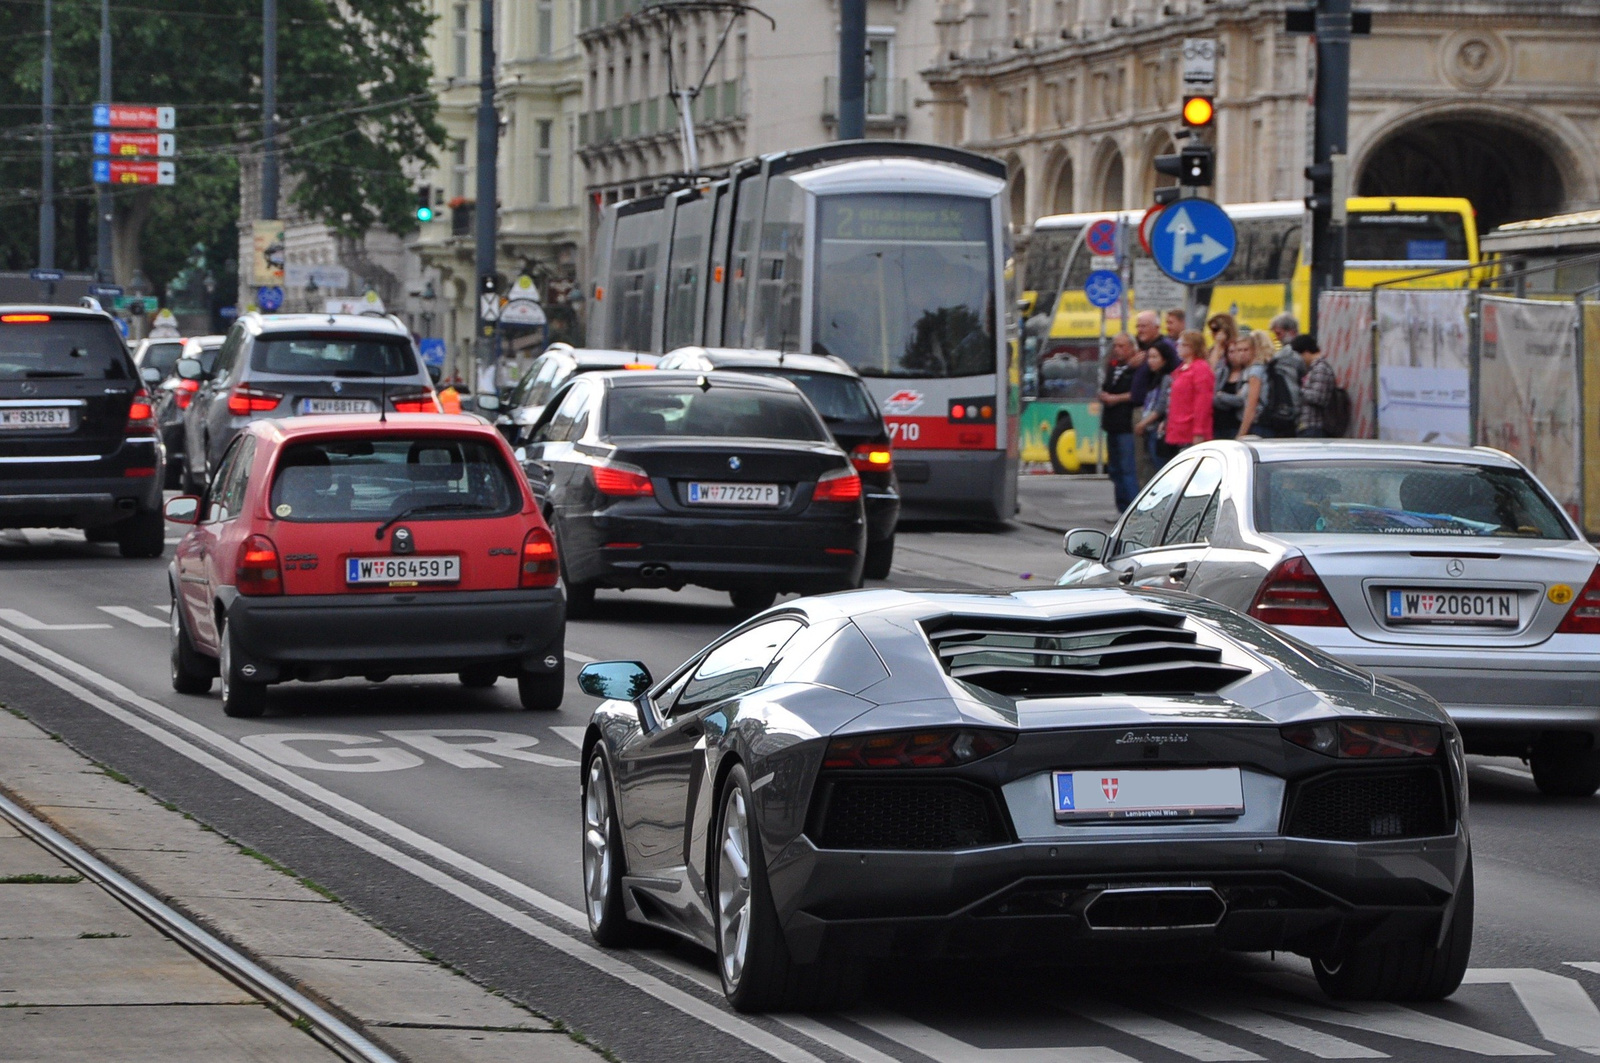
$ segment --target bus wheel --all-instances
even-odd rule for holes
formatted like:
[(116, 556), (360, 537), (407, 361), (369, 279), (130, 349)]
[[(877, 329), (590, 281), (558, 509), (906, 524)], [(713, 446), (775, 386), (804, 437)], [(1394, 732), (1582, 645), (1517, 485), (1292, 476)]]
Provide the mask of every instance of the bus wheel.
[(1075, 430), (1070, 420), (1060, 419), (1056, 424), (1050, 437), (1049, 448), (1050, 461), (1053, 472), (1059, 474), (1076, 473), (1081, 466), (1077, 450), (1077, 438)]

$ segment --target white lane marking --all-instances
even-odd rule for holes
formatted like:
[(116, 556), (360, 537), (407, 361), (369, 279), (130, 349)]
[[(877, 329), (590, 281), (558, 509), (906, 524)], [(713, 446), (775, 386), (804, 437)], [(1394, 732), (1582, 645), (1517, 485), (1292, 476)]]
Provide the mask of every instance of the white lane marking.
[(1469, 969), (1464, 980), (1466, 984), (1509, 984), (1545, 1040), (1581, 1051), (1587, 1054), (1600, 1056), (1600, 1010), (1576, 979), (1536, 969), (1503, 969)]
[(1591, 973), (1600, 974), (1600, 962), (1590, 961), (1566, 961), (1564, 965), (1569, 966), (1586, 971)]
[(1486, 1056), (1548, 1056), (1549, 1052), (1515, 1041), (1397, 1005), (1385, 1003), (1345, 1003), (1337, 1007), (1320, 1007), (1267, 998), (1258, 1004), (1261, 1008), (1296, 1018), (1338, 1025), (1397, 1038), (1431, 1044)]
[(598, 659), (569, 649), (564, 649), (563, 653), (566, 658), (580, 664), (585, 664), (597, 663)]
[(576, 747), (581, 749), (584, 734), (588, 730), (584, 727), (570, 726), (552, 726), (550, 730)]
[(1178, 1054), (1210, 1063), (1228, 1063), (1232, 1061), (1262, 1061), (1261, 1056), (1159, 1018), (1105, 1001), (1076, 1001), (1070, 1006), (1062, 1009), (1123, 1033), (1152, 1043)]
[[(557, 767), (579, 767), (576, 761), (526, 751), (528, 747), (539, 744), (539, 739), (530, 735), (490, 730), (458, 729), (387, 730), (380, 732), (457, 768), (503, 768), (502, 764), (486, 758), (494, 756)], [(447, 741), (447, 739), (463, 739), (467, 741)]]
[(82, 624), (49, 624), (38, 620), (20, 611), (8, 608), (0, 610), (0, 620), (22, 630), (53, 631), (69, 631), (110, 629), (113, 625), (100, 623)]
[[(555, 929), (457, 879), (302, 802), (164, 729), (161, 725), (113, 703), (28, 656), (0, 646), (0, 655), (116, 720), (140, 732), (264, 800), (442, 890), (538, 940), (784, 1063), (823, 1063), (816, 1056), (744, 1020), (656, 978), (563, 931)], [(496, 887), (573, 926), (587, 928), (585, 914), (322, 787), (308, 781), (97, 672), (24, 637), (0, 628), (0, 637), (92, 683), (121, 700), (208, 743), (242, 763)]]
[[(423, 759), (405, 750), (390, 746), (371, 747), (380, 740), (375, 737), (324, 732), (292, 733), (273, 732), (241, 736), (239, 743), (285, 767), (349, 773), (366, 773), (402, 770), (424, 765)], [(356, 749), (326, 749), (327, 754), (343, 759), (339, 762), (317, 761), (291, 744), (299, 742), (314, 742), (323, 744), (367, 747)]]
[(1532, 772), (1500, 765), (1480, 764), (1473, 764), (1470, 768), (1503, 774), (1523, 779), (1533, 779)]
[(148, 628), (167, 628), (170, 622), (166, 619), (154, 619), (131, 606), (97, 606), (99, 610), (119, 619), (124, 620), (139, 627)]
[(983, 1048), (975, 1046), (908, 1018), (883, 1012), (857, 1012), (845, 1014), (845, 1018), (926, 1056), (938, 1063), (1137, 1063), (1132, 1058), (1110, 1048), (1098, 1046), (1083, 1046), (1040, 1048)]
[(1377, 1059), (1388, 1058), (1387, 1054), (1281, 1018), (1243, 1007), (1216, 1006), (1208, 1004), (1192, 1006), (1188, 1009), (1205, 1018), (1234, 1027), (1322, 1059)]

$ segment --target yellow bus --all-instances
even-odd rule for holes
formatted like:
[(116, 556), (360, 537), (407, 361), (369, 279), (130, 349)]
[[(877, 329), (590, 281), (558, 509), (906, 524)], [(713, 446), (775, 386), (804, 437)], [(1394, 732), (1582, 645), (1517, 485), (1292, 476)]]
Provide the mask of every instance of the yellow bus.
[[(1092, 222), (1108, 218), (1124, 225), (1134, 257), (1134, 275), (1154, 272), (1135, 237), (1143, 211), (1051, 215), (1036, 221), (1024, 265), (1024, 299), (1038, 312), (1049, 314), (1047, 335), (1035, 343), (1023, 371), (1025, 412), (1020, 426), (1023, 461), (1050, 461), (1057, 471), (1075, 471), (1080, 464), (1100, 461), (1096, 377), (1102, 313), (1087, 302), (1082, 287), (1094, 264), (1083, 235)], [(1443, 197), (1353, 197), (1348, 200), (1345, 286), (1360, 288), (1398, 280), (1402, 286), (1465, 287), (1475, 279), (1473, 270), (1419, 277), (1437, 270), (1476, 265), (1481, 261), (1474, 213), (1469, 200)], [(1238, 238), (1233, 262), (1213, 284), (1197, 287), (1196, 296), (1212, 313), (1227, 312), (1250, 328), (1266, 328), (1273, 317), (1287, 309), (1303, 321), (1308, 318), (1309, 264), (1301, 251), (1306, 212), (1300, 201), (1223, 205), (1235, 225)], [(1123, 331), (1118, 306), (1107, 312), (1106, 332)], [(1136, 282), (1128, 300), (1130, 309), (1166, 309), (1141, 303)]]

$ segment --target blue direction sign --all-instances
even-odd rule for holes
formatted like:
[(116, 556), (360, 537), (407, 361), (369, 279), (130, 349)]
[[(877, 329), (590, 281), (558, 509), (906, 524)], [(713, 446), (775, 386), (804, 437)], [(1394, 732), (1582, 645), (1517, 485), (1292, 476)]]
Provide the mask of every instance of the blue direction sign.
[(1152, 257), (1163, 273), (1184, 284), (1203, 284), (1211, 281), (1223, 273), (1231, 261), (1237, 247), (1237, 237), (1234, 225), (1223, 209), (1213, 202), (1200, 199), (1180, 199), (1167, 206), (1153, 223), (1150, 236)]
[(64, 272), (58, 269), (36, 268), (30, 271), (30, 279), (37, 282), (58, 282), (64, 279)]
[(284, 299), (284, 293), (282, 288), (277, 286), (262, 286), (257, 289), (257, 304), (262, 311), (270, 313), (278, 310), (282, 307)]
[(1107, 270), (1097, 270), (1091, 272), (1086, 280), (1084, 288), (1086, 297), (1092, 305), (1104, 309), (1116, 303), (1121, 297), (1123, 288), (1121, 280), (1115, 272)]

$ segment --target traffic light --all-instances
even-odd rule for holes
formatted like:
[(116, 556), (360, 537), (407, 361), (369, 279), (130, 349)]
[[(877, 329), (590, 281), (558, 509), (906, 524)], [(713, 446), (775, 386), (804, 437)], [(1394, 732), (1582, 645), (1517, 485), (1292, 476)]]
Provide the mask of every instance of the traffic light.
[(1180, 153), (1155, 156), (1153, 165), (1157, 172), (1166, 175), (1176, 177), (1180, 186), (1189, 187), (1204, 187), (1214, 184), (1215, 157), (1213, 148), (1208, 145), (1194, 144), (1183, 147)]
[(424, 185), (417, 188), (416, 195), (415, 217), (418, 222), (424, 223), (432, 221), (434, 217), (433, 198), (432, 187)]
[(1190, 129), (1206, 129), (1212, 125), (1215, 114), (1213, 98), (1208, 95), (1193, 95), (1184, 98), (1181, 113), (1183, 125)]
[(1312, 185), (1312, 194), (1305, 197), (1305, 206), (1314, 213), (1329, 213), (1338, 223), (1343, 224), (1346, 213), (1344, 197), (1347, 193), (1345, 178), (1346, 155), (1336, 154), (1328, 161), (1314, 164), (1305, 168), (1304, 173)]
[(481, 295), (498, 295), (500, 287), (504, 281), (503, 275), (498, 273), (480, 275), (479, 291)]

